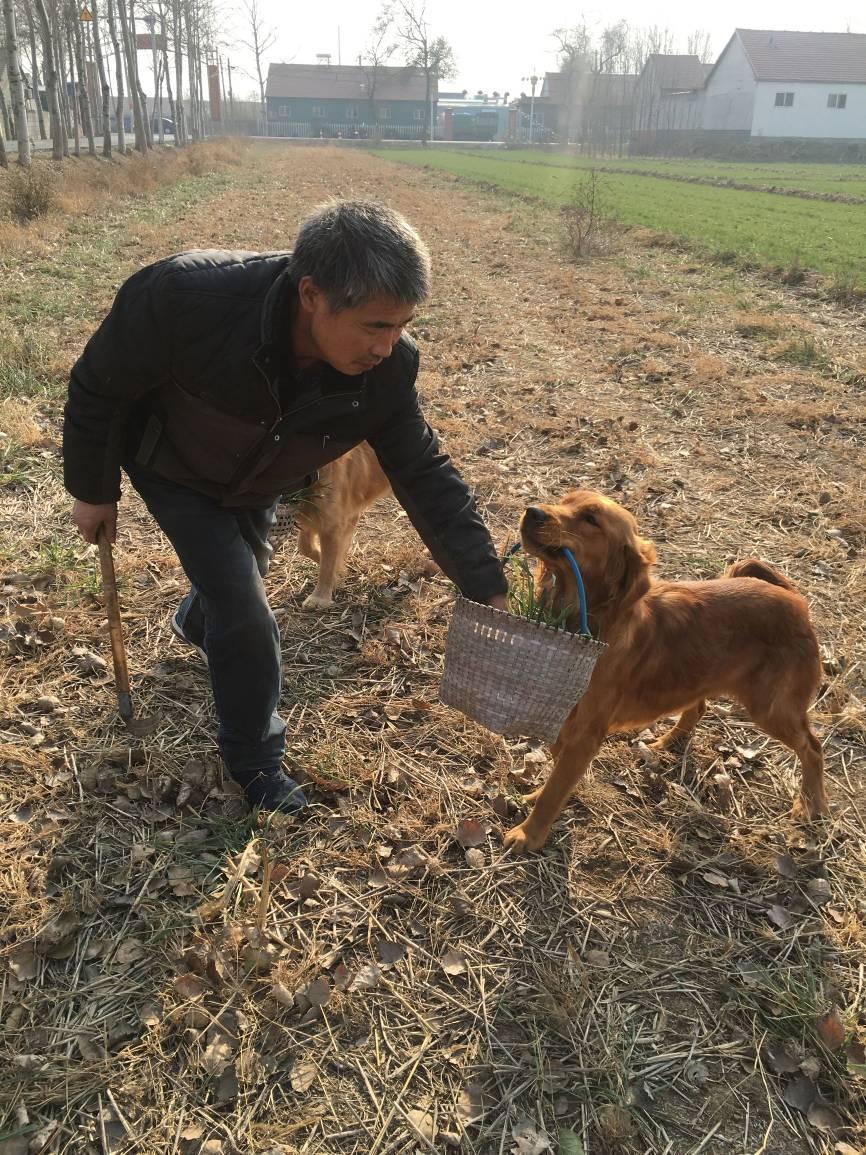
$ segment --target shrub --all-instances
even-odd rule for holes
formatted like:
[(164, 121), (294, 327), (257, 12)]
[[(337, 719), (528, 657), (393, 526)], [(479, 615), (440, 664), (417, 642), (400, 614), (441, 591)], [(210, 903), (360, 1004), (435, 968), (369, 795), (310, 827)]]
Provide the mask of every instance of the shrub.
[(32, 163), (28, 168), (14, 167), (9, 170), (6, 182), (6, 200), (9, 213), (20, 222), (28, 222), (46, 214), (55, 205), (57, 188), (55, 174), (47, 163), (37, 162)]
[(561, 211), (565, 227), (568, 250), (574, 259), (585, 259), (594, 254), (609, 248), (616, 225), (608, 208), (603, 179), (595, 169), (591, 169), (576, 186), (570, 202), (564, 205)]

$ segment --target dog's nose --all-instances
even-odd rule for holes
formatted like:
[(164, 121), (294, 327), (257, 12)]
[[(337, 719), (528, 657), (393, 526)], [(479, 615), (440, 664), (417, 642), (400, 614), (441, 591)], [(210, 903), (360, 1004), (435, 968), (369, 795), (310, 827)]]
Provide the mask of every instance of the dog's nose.
[(540, 507), (531, 506), (526, 508), (524, 518), (531, 523), (538, 524), (542, 523), (547, 518), (547, 514)]

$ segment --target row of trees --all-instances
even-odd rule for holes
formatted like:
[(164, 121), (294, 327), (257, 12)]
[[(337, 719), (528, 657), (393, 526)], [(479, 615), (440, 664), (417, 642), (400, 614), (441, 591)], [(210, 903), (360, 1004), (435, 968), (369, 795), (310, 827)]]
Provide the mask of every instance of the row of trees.
[(683, 52), (706, 63), (712, 59), (710, 33), (699, 29), (689, 34), (682, 46), (669, 28), (633, 26), (622, 19), (596, 32), (585, 23), (555, 30), (560, 70), (564, 80), (564, 122), (558, 126), (561, 139), (580, 142), (585, 146), (597, 145), (604, 151), (624, 151), (635, 125), (649, 119), (653, 110), (641, 107), (658, 99), (651, 83), (642, 86), (635, 83), (652, 55), (668, 56)]
[[(154, 131), (163, 140), (163, 117), (156, 115), (166, 93), (177, 146), (202, 137), (205, 131), (202, 77), (205, 61), (211, 58), (215, 24), (214, 0), (2, 0), (3, 12), (0, 46), (4, 35), (11, 106), (9, 110), (0, 87), (0, 166), (8, 163), (5, 139), (15, 138), (19, 165), (30, 165), (31, 138), (26, 109), (29, 89), (35, 104), (40, 136), (52, 141), (52, 159), (60, 160), (69, 155), (71, 138), (74, 155), (80, 155), (83, 135), (88, 153), (97, 155), (97, 138), (101, 138), (103, 156), (112, 156), (112, 127), (117, 131), (119, 152), (127, 151), (126, 122), (128, 102), (135, 149), (143, 153), (154, 146)], [(151, 111), (139, 76), (138, 52), (143, 46), (151, 50), (155, 84)], [(48, 127), (39, 92), (43, 86), (47, 97)], [(136, 31), (140, 22), (149, 29), (146, 37)]]

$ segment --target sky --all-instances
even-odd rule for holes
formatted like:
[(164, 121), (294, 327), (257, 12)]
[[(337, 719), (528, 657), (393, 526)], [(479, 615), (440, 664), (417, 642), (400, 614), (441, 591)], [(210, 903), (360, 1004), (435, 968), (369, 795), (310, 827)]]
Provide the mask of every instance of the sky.
[[(529, 92), (528, 76), (556, 69), (556, 44), (551, 34), (555, 28), (577, 24), (582, 20), (597, 30), (622, 18), (637, 28), (653, 24), (671, 29), (679, 51), (685, 51), (687, 35), (699, 28), (710, 33), (714, 60), (736, 27), (866, 33), (866, 6), (862, 0), (841, 0), (817, 6), (812, 0), (740, 0), (696, 6), (691, 0), (667, 0), (651, 6), (643, 0), (614, 0), (609, 4), (582, 7), (560, 0), (484, 0), (427, 0), (427, 18), (433, 35), (444, 35), (453, 46), (459, 70), (456, 79), (441, 83), (444, 90)], [(266, 60), (315, 63), (317, 53), (329, 53), (337, 64), (338, 28), (341, 63), (355, 63), (359, 52), (363, 52), (381, 5), (379, 0), (328, 0), (323, 4), (290, 4), (285, 0), (258, 0), (265, 20), (277, 30), (278, 38)], [(247, 36), (239, 0), (224, 0), (238, 14), (226, 20), (226, 51), (234, 64), (254, 73), (253, 57), (238, 43)], [(255, 85), (244, 77), (236, 77), (235, 96), (249, 97)]]

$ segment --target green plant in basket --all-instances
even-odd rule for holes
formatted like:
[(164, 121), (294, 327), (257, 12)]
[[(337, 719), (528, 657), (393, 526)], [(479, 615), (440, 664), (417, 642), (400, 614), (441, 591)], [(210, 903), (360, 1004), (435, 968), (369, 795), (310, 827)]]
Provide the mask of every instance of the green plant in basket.
[(555, 628), (563, 628), (567, 623), (570, 612), (569, 606), (558, 609), (553, 606), (549, 590), (537, 590), (533, 571), (526, 556), (515, 554), (507, 559), (506, 566), (509, 586), (508, 609), (511, 614)]

